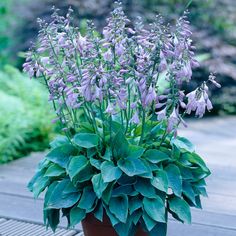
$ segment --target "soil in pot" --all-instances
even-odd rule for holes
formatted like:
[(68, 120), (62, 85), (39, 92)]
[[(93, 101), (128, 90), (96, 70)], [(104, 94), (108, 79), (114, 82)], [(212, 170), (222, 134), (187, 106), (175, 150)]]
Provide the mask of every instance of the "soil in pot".
[[(84, 220), (82, 221), (82, 225), (84, 233), (84, 236), (118, 236), (118, 235), (112, 226), (109, 219), (107, 215), (104, 215), (103, 222), (101, 222), (94, 217), (93, 214), (88, 214)], [(148, 236), (148, 234), (143, 231), (141, 227), (139, 227), (137, 232), (136, 232), (135, 236)]]

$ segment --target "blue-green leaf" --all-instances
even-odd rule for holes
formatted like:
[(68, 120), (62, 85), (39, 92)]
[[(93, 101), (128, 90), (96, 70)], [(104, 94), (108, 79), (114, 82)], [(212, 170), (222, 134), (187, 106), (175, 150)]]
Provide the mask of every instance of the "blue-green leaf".
[(56, 164), (51, 164), (45, 173), (44, 176), (51, 177), (57, 177), (63, 175), (61, 174), (65, 174), (65, 169)]
[(112, 152), (110, 147), (107, 147), (105, 153), (102, 157), (104, 160), (110, 161), (111, 160)]
[(151, 150), (147, 150), (144, 155), (144, 159), (145, 158), (150, 162), (155, 164), (166, 160), (169, 160), (170, 158), (167, 154), (161, 151), (154, 149), (149, 149)]
[(134, 214), (132, 213), (134, 212), (138, 209), (142, 207), (142, 202), (139, 198), (135, 197), (134, 197), (130, 199), (129, 202), (129, 210), (130, 214)]
[(177, 197), (173, 197), (168, 200), (170, 210), (177, 215), (179, 219), (186, 223), (190, 224), (191, 222), (191, 215), (190, 208), (186, 201), (182, 199)]
[(175, 195), (180, 197), (182, 193), (182, 180), (180, 171), (178, 167), (173, 164), (169, 164), (164, 170), (165, 170), (167, 174), (169, 187), (172, 189)]
[(112, 145), (113, 153), (114, 157), (118, 158), (125, 157), (129, 154), (129, 144), (122, 130), (118, 131), (112, 140)]
[(197, 165), (202, 168), (202, 170), (206, 172), (210, 172), (208, 168), (203, 160), (200, 156), (195, 153), (184, 153), (183, 156), (183, 158), (187, 160), (189, 162), (193, 164)]
[(167, 192), (168, 188), (168, 178), (166, 172), (162, 170), (158, 170), (156, 173), (155, 177), (153, 177), (152, 181), (151, 179), (151, 184), (156, 188), (161, 191), (166, 192)]
[(129, 145), (129, 150), (128, 159), (129, 157), (132, 158), (138, 158), (142, 156), (145, 150), (145, 149), (139, 146), (133, 145)]
[(112, 182), (114, 180), (118, 180), (122, 174), (122, 171), (116, 166), (111, 162), (110, 161), (106, 161), (101, 164), (101, 172), (104, 182)]
[(69, 144), (65, 144), (61, 146), (59, 146), (50, 151), (46, 156), (46, 158), (52, 162), (57, 164), (63, 168), (66, 168), (70, 159), (70, 156), (76, 155), (77, 151), (77, 150), (73, 145)]
[(118, 166), (123, 172), (129, 176), (133, 176), (147, 173), (149, 170), (149, 169), (141, 159), (137, 158), (123, 158), (125, 159), (120, 159), (118, 162)]
[(50, 180), (49, 177), (39, 176), (36, 180), (32, 187), (32, 191), (34, 195), (35, 199), (36, 198), (40, 195), (40, 193), (44, 191), (46, 187), (50, 184)]
[(111, 199), (109, 203), (109, 208), (111, 212), (112, 213), (114, 214), (116, 218), (120, 220), (121, 222), (125, 223), (127, 219), (128, 213), (128, 197), (125, 195), (121, 195), (123, 196), (115, 197), (111, 198)]
[(104, 204), (104, 207), (106, 211), (106, 213), (109, 218), (109, 220), (110, 220), (113, 227), (121, 221), (117, 219), (114, 214), (112, 214), (108, 207)]
[(103, 191), (102, 195), (102, 199), (108, 206), (111, 197), (113, 188), (115, 184), (115, 182), (110, 182), (104, 191)]
[(87, 158), (85, 156), (81, 155), (80, 156), (76, 156), (72, 157), (67, 169), (69, 175), (72, 180), (82, 169), (83, 169), (87, 166), (89, 162)]
[(101, 201), (100, 203), (98, 203), (94, 211), (94, 215), (98, 220), (102, 222), (103, 220), (103, 206)]
[(69, 143), (69, 139), (65, 136), (59, 135), (61, 136), (57, 136), (51, 143), (50, 141), (50, 147), (53, 149), (57, 147), (61, 146), (65, 144), (68, 144)]
[(154, 228), (157, 223), (155, 220), (153, 220), (144, 210), (142, 217), (148, 230), (149, 231), (150, 231)]
[(129, 185), (123, 185), (125, 186), (120, 186), (113, 189), (112, 194), (113, 197), (124, 195), (131, 195), (134, 191), (134, 190), (133, 186)]
[(90, 212), (90, 209), (94, 206), (95, 198), (96, 200), (96, 195), (93, 190), (90, 186), (88, 186), (83, 189), (83, 193), (79, 202), (78, 207), (82, 209), (84, 209), (87, 211), (85, 212)]
[(99, 139), (98, 135), (89, 133), (79, 133), (74, 136), (74, 143), (80, 147), (86, 148), (90, 148), (98, 146), (99, 140)]
[(161, 198), (158, 196), (155, 197), (157, 198), (151, 198), (153, 199), (147, 198), (145, 197), (143, 201), (143, 205), (145, 210), (150, 217), (154, 220), (158, 222), (162, 222), (164, 223), (166, 222), (165, 211), (165, 205)]
[(183, 152), (191, 152), (191, 153), (195, 151), (195, 146), (187, 139), (183, 137), (177, 137), (175, 138), (174, 138), (171, 140), (171, 144), (175, 146)]
[(155, 198), (156, 196), (155, 188), (150, 184), (150, 180), (141, 178), (138, 178), (138, 179), (134, 186), (135, 190), (138, 192), (143, 196), (151, 198)]
[(86, 213), (85, 209), (82, 209), (76, 206), (72, 208), (70, 212), (70, 226), (72, 226), (72, 227), (79, 223), (85, 218), (86, 214)]
[(92, 182), (94, 191), (99, 199), (102, 197), (102, 194), (108, 185), (108, 183), (104, 183), (103, 179), (101, 174), (97, 174), (92, 177)]
[(183, 186), (182, 184), (183, 189), (183, 193), (190, 201), (191, 199), (191, 202), (195, 205), (196, 205), (195, 196), (197, 194), (195, 194), (193, 189), (191, 185), (188, 181), (183, 181)]
[(153, 229), (149, 232), (149, 236), (158, 236), (156, 235), (161, 236), (167, 236), (167, 223), (165, 223), (157, 222), (157, 223)]
[(100, 170), (100, 168), (102, 161), (94, 158), (92, 157), (90, 157), (89, 160), (91, 165), (95, 167), (96, 169)]
[(69, 194), (63, 195), (63, 191), (68, 184), (68, 182), (71, 180), (65, 179), (60, 182), (57, 183), (57, 185), (55, 185), (53, 190), (52, 190), (50, 195), (48, 198), (46, 208), (47, 209), (55, 208), (54, 209), (68, 208), (72, 206), (76, 203), (77, 203), (80, 197), (80, 193), (78, 192), (73, 192)]

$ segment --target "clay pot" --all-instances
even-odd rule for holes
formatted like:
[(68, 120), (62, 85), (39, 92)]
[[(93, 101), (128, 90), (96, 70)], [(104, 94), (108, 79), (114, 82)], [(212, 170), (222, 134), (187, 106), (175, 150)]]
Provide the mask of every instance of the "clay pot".
[[(82, 225), (84, 233), (84, 236), (118, 236), (118, 235), (112, 226), (108, 217), (106, 216), (108, 215), (104, 215), (103, 222), (101, 222), (94, 217), (93, 214), (88, 214), (84, 220), (82, 221)], [(135, 236), (148, 236), (147, 233), (144, 232), (141, 227), (139, 227), (137, 232), (136, 232)]]

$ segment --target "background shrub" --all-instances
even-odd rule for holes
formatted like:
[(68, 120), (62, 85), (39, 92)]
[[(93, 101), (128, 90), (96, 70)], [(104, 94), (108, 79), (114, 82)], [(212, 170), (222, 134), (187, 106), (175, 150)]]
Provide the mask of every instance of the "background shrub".
[(16, 69), (10, 66), (5, 66), (4, 70), (0, 71), (0, 146), (0, 164), (20, 157), (27, 154), (32, 151), (39, 151), (48, 147), (49, 141), (55, 130), (55, 128), (51, 123), (52, 118), (51, 109), (46, 98), (48, 97), (46, 89), (37, 81), (29, 80), (29, 78), (23, 75)]

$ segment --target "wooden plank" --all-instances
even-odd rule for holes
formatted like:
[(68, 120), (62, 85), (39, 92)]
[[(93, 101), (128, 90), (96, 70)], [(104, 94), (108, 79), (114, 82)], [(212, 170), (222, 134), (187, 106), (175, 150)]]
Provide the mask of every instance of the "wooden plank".
[(0, 235), (3, 236), (63, 236), (67, 235), (68, 236), (72, 236), (78, 233), (78, 231), (74, 230), (69, 230), (61, 228), (58, 228), (55, 233), (51, 230), (47, 230), (44, 226), (36, 224), (27, 223), (22, 221), (10, 220), (5, 220), (4, 224), (0, 224)]
[(215, 227), (205, 225), (197, 224), (188, 225), (184, 225), (174, 222), (170, 222), (168, 230), (168, 236), (202, 236), (235, 236), (236, 234), (236, 230), (227, 229), (213, 226)]

